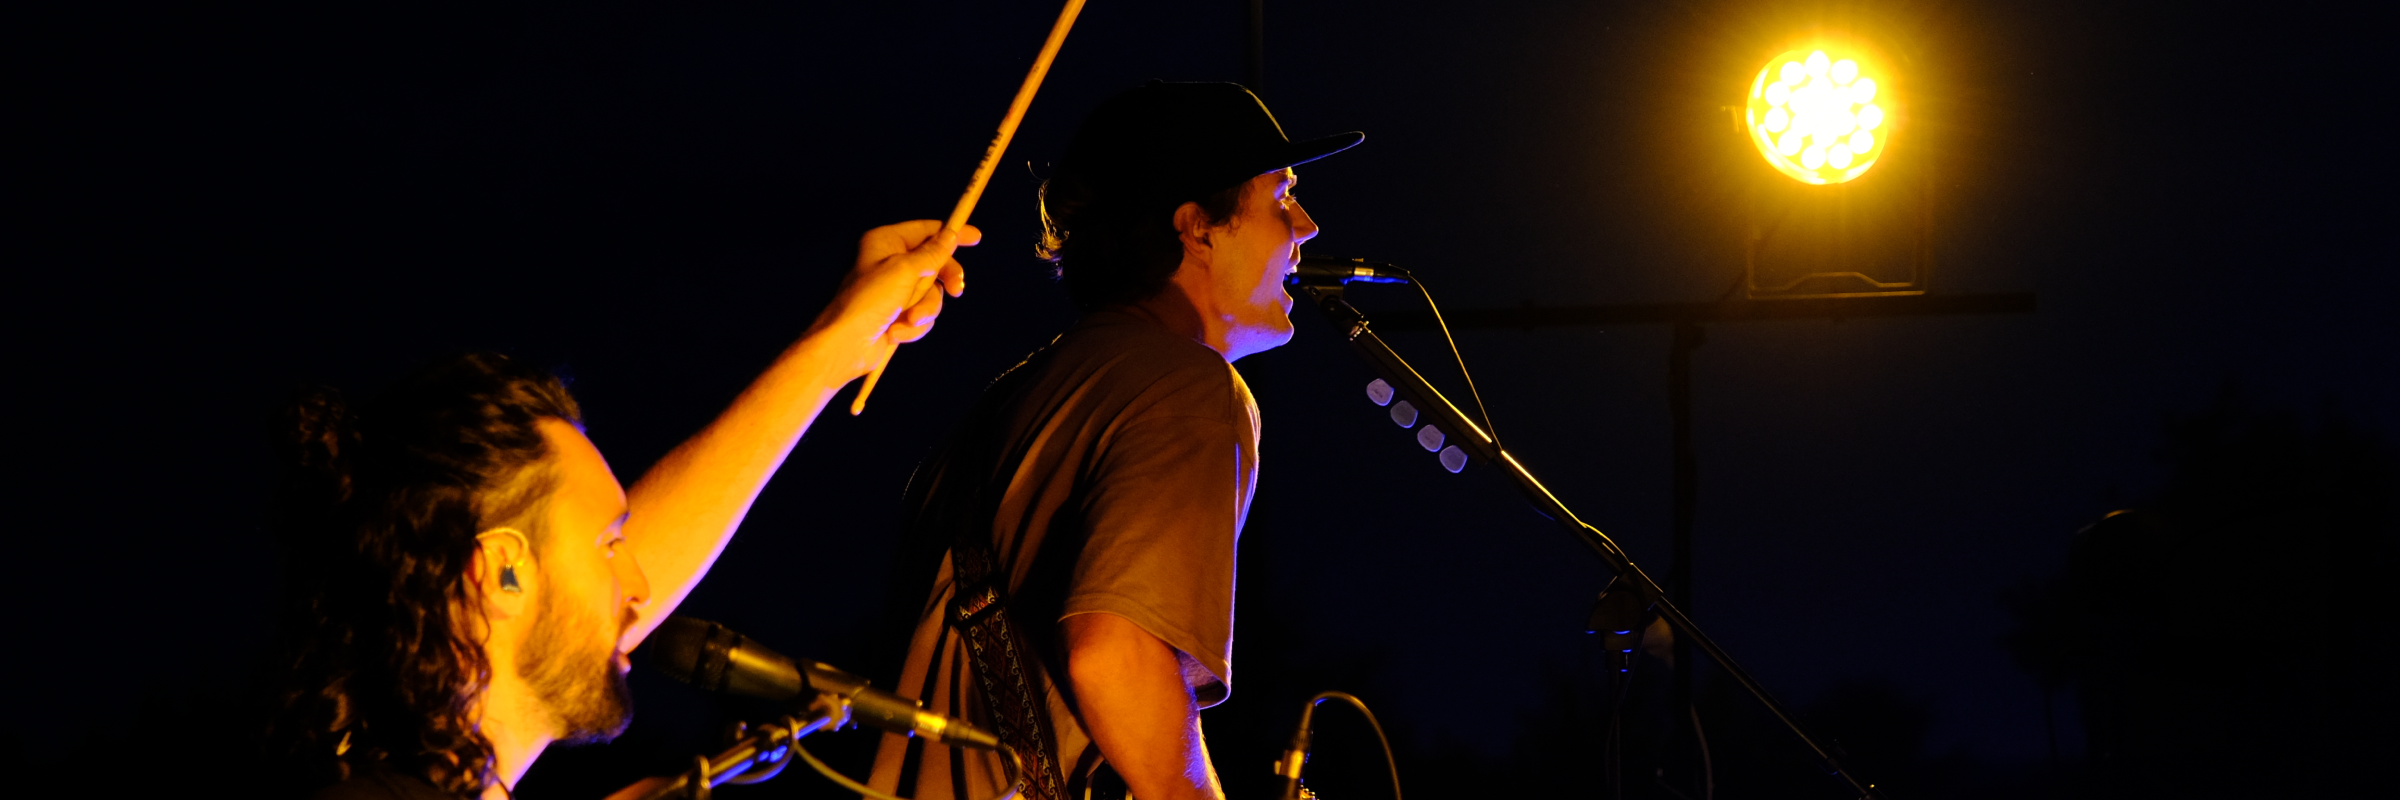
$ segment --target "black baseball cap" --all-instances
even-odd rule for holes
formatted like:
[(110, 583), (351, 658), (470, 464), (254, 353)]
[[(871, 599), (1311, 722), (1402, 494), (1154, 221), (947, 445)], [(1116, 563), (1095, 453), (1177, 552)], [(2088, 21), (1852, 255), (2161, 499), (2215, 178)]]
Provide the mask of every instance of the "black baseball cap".
[(1056, 168), (1061, 177), (1070, 175), (1093, 195), (1144, 204), (1196, 200), (1268, 172), (1317, 160), (1361, 143), (1365, 134), (1353, 131), (1292, 142), (1260, 100), (1242, 85), (1224, 82), (1168, 82), (1155, 80), (1105, 100), (1083, 123)]

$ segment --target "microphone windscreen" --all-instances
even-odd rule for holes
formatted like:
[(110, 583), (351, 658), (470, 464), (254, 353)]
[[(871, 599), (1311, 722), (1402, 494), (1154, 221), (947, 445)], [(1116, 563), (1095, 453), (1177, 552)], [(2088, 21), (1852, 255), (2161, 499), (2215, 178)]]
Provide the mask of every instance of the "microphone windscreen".
[(649, 663), (664, 674), (680, 682), (691, 683), (705, 650), (705, 645), (712, 628), (716, 627), (713, 623), (682, 616), (670, 616), (650, 636), (647, 643), (650, 649)]

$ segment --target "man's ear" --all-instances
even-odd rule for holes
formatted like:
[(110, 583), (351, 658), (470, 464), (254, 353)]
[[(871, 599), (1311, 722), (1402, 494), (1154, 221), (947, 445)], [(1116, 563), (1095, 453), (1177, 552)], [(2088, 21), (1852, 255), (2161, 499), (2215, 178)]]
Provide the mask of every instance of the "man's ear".
[(1211, 250), (1210, 227), (1205, 213), (1196, 202), (1185, 202), (1176, 209), (1173, 218), (1173, 225), (1180, 232), (1187, 253), (1204, 255)]
[(477, 583), (486, 608), (496, 619), (512, 617), (522, 612), (537, 578), (529, 540), (525, 534), (513, 528), (502, 527), (490, 530), (478, 535), (478, 547), (470, 567), (471, 579)]

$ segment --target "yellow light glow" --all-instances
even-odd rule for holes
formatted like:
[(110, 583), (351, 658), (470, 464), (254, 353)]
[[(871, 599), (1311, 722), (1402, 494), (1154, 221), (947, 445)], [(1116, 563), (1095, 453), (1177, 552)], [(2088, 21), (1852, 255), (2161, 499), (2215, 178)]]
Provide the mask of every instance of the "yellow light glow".
[(1753, 81), (1746, 118), (1753, 143), (1769, 164), (1792, 178), (1811, 184), (1838, 184), (1855, 179), (1872, 167), (1888, 147), (1890, 131), (1884, 129), (1894, 104), (1880, 60), (1858, 49), (1828, 45), (1792, 50), (1767, 61)]

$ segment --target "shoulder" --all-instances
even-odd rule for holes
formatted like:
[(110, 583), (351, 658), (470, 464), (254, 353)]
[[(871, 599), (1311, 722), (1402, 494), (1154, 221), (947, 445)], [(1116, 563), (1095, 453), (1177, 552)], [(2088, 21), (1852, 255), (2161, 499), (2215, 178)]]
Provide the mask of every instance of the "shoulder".
[(1004, 381), (1009, 385), (996, 394), (996, 413), (1004, 419), (1003, 431), (1070, 425), (1105, 437), (1149, 423), (1216, 423), (1229, 430), (1251, 430), (1248, 395), (1232, 365), (1211, 348), (1127, 312), (1092, 312)]
[(460, 800), (456, 796), (444, 793), (422, 779), (385, 771), (361, 771), (338, 783), (327, 786), (310, 795), (308, 800)]
[(1213, 349), (1137, 317), (1109, 312), (1094, 312), (1059, 341), (1056, 366), (1081, 378), (1075, 382), (1097, 384), (1131, 402), (1128, 411), (1153, 411), (1184, 415), (1221, 416), (1237, 396), (1237, 378), (1231, 366)]
[(1207, 346), (1175, 333), (1152, 321), (1122, 311), (1100, 311), (1087, 314), (1060, 340), (1062, 354), (1086, 358), (1137, 357), (1140, 364), (1164, 371), (1222, 372), (1227, 366), (1221, 355)]

